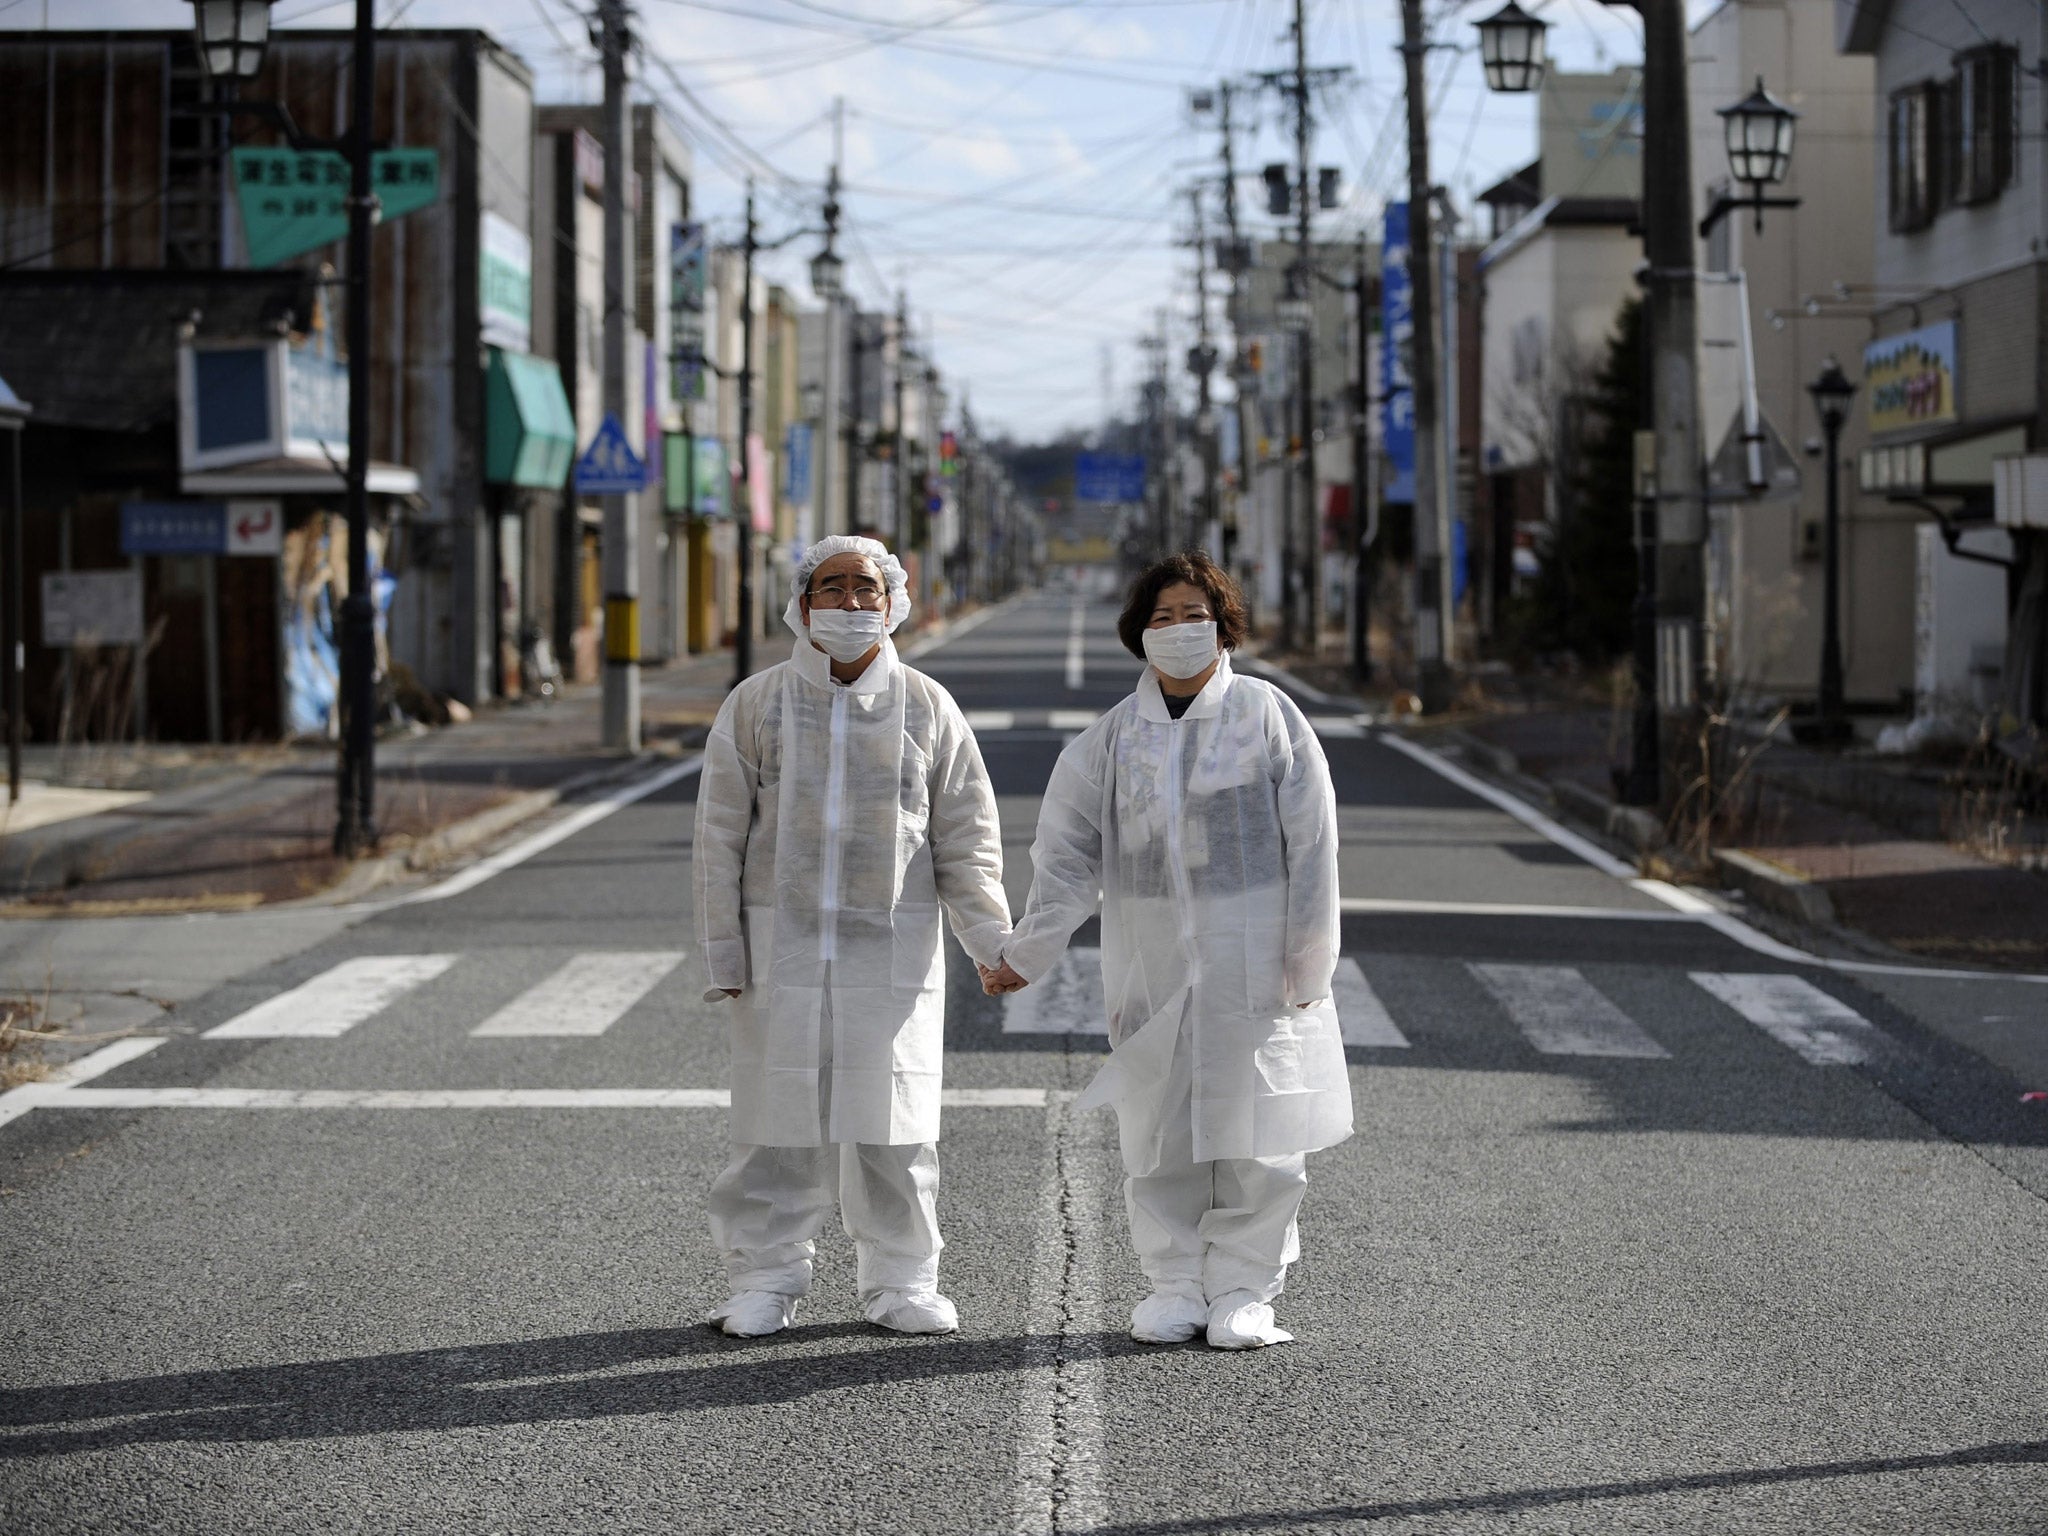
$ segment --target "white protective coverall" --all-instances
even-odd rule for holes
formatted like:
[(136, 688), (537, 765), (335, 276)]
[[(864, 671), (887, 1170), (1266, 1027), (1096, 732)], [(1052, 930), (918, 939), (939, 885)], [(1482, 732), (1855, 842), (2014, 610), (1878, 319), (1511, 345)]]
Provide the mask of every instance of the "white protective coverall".
[[(711, 1226), (733, 1290), (804, 1295), (836, 1174), (844, 1223), (857, 1248), (860, 1295), (934, 1289), (941, 1242), (935, 1217), (945, 975), (941, 909), (970, 956), (994, 963), (1009, 929), (996, 801), (975, 741), (959, 708), (943, 687), (902, 663), (888, 639), (864, 674), (849, 685), (834, 682), (827, 656), (810, 644), (793, 600), (787, 618), (799, 634), (791, 659), (742, 682), (727, 698), (712, 727), (699, 784), (694, 855), (696, 918), (711, 998), (738, 987), (730, 1027), (734, 1156), (710, 1195)], [(886, 559), (896, 624), (909, 611), (896, 562)]]
[(1330, 990), (1340, 947), (1335, 802), (1325, 756), (1307, 719), (1282, 691), (1234, 672), (1227, 651), (1180, 721), (1172, 720), (1150, 667), (1135, 690), (1062, 752), (1045, 796), (1034, 844), (1032, 894), (1003, 957), (1027, 981), (1044, 975), (1101, 896), (1102, 974), (1113, 1054), (1075, 1107), (1116, 1106), (1133, 1238), (1147, 1275), (1160, 1290), (1199, 1283), (1210, 1300), (1239, 1289), (1270, 1301), (1296, 1254), (1295, 1216), (1305, 1187), (1305, 1153), (1341, 1142), (1353, 1129), (1347, 1069)]

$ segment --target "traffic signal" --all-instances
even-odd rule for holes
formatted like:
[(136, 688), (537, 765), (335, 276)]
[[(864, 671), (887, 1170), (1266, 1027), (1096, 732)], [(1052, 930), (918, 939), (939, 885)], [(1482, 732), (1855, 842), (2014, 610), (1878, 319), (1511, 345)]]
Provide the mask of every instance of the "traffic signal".
[(1262, 173), (1267, 195), (1268, 213), (1277, 216), (1283, 216), (1289, 213), (1292, 205), (1292, 190), (1288, 167), (1284, 164), (1275, 163), (1265, 166)]

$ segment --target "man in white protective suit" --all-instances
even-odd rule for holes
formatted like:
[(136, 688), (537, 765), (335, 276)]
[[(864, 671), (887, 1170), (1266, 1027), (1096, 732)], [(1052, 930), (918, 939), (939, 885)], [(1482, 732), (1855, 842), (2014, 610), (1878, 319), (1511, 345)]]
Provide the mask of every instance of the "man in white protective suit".
[(731, 998), (732, 1158), (709, 1192), (710, 1231), (724, 1258), (731, 1295), (710, 1317), (729, 1335), (760, 1336), (788, 1327), (811, 1283), (816, 1237), (838, 1193), (844, 1227), (856, 1246), (858, 1295), (869, 1321), (905, 1333), (948, 1333), (958, 1328), (956, 1308), (936, 1287), (941, 1240), (935, 1211), (945, 980), (941, 911), (978, 965), (995, 962), (1010, 928), (996, 800), (975, 739), (951, 695), (900, 660), (889, 636), (909, 615), (906, 575), (897, 560), (875, 539), (834, 536), (811, 546), (795, 570), (786, 621), (798, 636), (790, 659), (743, 681), (721, 706), (705, 749), (695, 828), (693, 894), (710, 998)]
[(1271, 1308), (1298, 1253), (1297, 1216), (1306, 1188), (1306, 1153), (1342, 1142), (1353, 1129), (1349, 1080), (1338, 1020), (1330, 1002), (1339, 949), (1337, 830), (1333, 784), (1316, 734), (1292, 699), (1271, 684), (1235, 673), (1229, 655), (1248, 630), (1238, 585), (1199, 550), (1163, 559), (1135, 581), (1117, 628), (1126, 648), (1149, 662), (1134, 691), (1062, 751), (1044, 798), (1032, 853), (1035, 880), (1001, 965), (982, 972), (988, 992), (1012, 992), (1049, 972), (1074, 931), (1100, 906), (1103, 980), (1112, 1055), (1074, 1109), (1112, 1104), (1118, 1116), (1132, 1238), (1153, 1292), (1133, 1310), (1131, 1335), (1144, 1343), (1180, 1343), (1204, 1331), (1211, 1347), (1240, 1350), (1288, 1340)]

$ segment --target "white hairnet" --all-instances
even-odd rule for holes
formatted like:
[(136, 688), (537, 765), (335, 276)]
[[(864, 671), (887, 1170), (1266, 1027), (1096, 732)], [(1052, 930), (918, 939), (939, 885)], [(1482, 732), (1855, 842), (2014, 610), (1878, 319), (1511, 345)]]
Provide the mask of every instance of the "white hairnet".
[(910, 607), (906, 572), (895, 556), (880, 541), (860, 536), (834, 535), (817, 541), (808, 547), (792, 572), (792, 593), (784, 613), (785, 624), (799, 636), (807, 632), (798, 603), (817, 568), (830, 558), (845, 553), (859, 554), (872, 560), (881, 574), (889, 596), (887, 613), (888, 629), (892, 633), (909, 617)]

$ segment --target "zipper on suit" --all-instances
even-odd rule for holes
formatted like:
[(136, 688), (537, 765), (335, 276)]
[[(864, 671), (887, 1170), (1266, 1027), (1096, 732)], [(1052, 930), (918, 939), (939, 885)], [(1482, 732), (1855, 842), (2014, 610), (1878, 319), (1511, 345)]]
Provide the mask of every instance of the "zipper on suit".
[(828, 775), (824, 813), (824, 844), (821, 874), (820, 960), (829, 962), (835, 958), (837, 921), (841, 875), (841, 836), (845, 782), (845, 728), (849, 689), (835, 683), (829, 734)]

